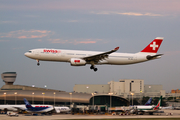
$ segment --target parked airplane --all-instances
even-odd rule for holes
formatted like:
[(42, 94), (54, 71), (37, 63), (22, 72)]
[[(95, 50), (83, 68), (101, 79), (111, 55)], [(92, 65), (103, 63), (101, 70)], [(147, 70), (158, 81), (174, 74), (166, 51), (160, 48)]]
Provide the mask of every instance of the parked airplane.
[(150, 99), (145, 103), (146, 106), (151, 104), (152, 98), (148, 98)]
[(25, 105), (0, 105), (0, 110), (7, 111), (18, 111), (18, 109), (22, 110), (26, 110), (26, 109)]
[(43, 113), (50, 112), (48, 113), (55, 111), (57, 113), (63, 112), (67, 112), (70, 111), (69, 107), (54, 107), (51, 105), (46, 105), (42, 106), (36, 105), (35, 107), (31, 106), (31, 105), (26, 99), (25, 97), (24, 100), (27, 110), (26, 108), (27, 113), (28, 112), (39, 112)]
[(169, 109), (173, 110), (174, 108), (172, 105), (171, 106), (163, 107), (161, 108), (164, 109)]
[(91, 64), (90, 70), (91, 69), (93, 69), (95, 71), (99, 70), (94, 66), (97, 65), (105, 64), (118, 65), (122, 65), (133, 64), (147, 61), (159, 58), (164, 54), (156, 54), (163, 40), (163, 38), (161, 37), (157, 37), (146, 47), (140, 52), (134, 54), (126, 53), (113, 53), (115, 52), (120, 48), (118, 47), (110, 51), (106, 52), (86, 51), (73, 50), (53, 49), (45, 49), (47, 48), (39, 49), (32, 49), (25, 53), (25, 56), (29, 57), (29, 58), (37, 60), (37, 64), (38, 66), (40, 65), (39, 61), (53, 61), (64, 62), (68, 62), (72, 65), (70, 66), (84, 66), (87, 64)]
[(24, 100), (27, 110), (26, 108), (27, 113), (28, 112), (39, 112), (44, 113), (49, 112), (54, 110), (53, 106), (51, 105), (47, 105), (39, 107), (35, 107), (31, 106), (31, 105), (26, 99), (25, 97)]
[(54, 107), (54, 109), (56, 112), (57, 113), (66, 113), (70, 111), (71, 109), (68, 107)]
[(54, 112), (59, 113), (66, 112), (70, 111), (70, 108), (68, 107), (60, 107), (49, 105), (30, 105), (30, 104), (26, 99), (23, 101), (27, 101), (26, 103), (28, 104), (24, 105), (0, 105), (0, 110), (9, 111), (25, 111), (32, 112), (30, 111), (35, 112), (47, 112), (45, 111), (50, 112)]
[(159, 100), (156, 106), (152, 105), (153, 106), (140, 105), (134, 106), (134, 109), (138, 111), (137, 112), (142, 114), (146, 113), (150, 113), (148, 114), (153, 115), (153, 113), (159, 110), (161, 105), (162, 97), (162, 95), (159, 99)]

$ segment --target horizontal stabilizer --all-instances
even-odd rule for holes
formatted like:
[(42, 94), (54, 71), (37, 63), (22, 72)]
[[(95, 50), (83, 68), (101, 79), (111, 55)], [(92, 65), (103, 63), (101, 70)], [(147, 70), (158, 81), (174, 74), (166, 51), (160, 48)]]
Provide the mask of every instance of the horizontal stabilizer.
[(148, 60), (157, 59), (155, 58), (159, 58), (164, 54), (159, 54), (155, 55), (152, 55), (154, 56), (149, 55), (146, 57)]

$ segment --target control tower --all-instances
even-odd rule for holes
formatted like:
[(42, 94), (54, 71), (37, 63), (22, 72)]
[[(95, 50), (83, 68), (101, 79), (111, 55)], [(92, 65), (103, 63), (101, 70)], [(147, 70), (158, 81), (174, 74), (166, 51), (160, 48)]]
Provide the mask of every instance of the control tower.
[(17, 74), (15, 73), (17, 72), (5, 72), (1, 74), (1, 76), (6, 85), (13, 85), (14, 81), (15, 82)]

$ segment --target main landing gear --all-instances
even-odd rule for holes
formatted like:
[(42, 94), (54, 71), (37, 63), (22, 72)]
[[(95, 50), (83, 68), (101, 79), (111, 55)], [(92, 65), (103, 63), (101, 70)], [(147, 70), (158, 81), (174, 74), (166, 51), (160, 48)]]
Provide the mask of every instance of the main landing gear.
[(91, 65), (90, 69), (92, 69), (96, 72), (98, 69), (93, 65)]
[(40, 64), (38, 59), (37, 62), (38, 67)]

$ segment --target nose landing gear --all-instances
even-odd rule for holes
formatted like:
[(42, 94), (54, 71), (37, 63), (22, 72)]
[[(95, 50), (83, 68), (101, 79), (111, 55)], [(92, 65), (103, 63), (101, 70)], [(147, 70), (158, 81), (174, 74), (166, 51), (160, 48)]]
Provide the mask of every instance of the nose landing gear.
[(38, 59), (37, 62), (38, 67), (40, 64)]

